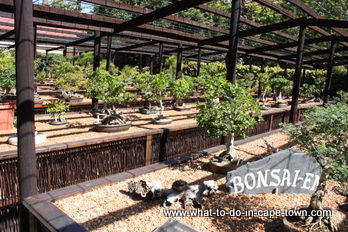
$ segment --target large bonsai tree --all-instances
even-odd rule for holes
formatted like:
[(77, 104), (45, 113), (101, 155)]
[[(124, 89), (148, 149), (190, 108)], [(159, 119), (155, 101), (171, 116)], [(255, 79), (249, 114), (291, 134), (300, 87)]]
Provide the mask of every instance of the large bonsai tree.
[(126, 83), (122, 81), (122, 76), (110, 74), (107, 70), (97, 70), (88, 73), (87, 78), (88, 76), (88, 81), (86, 91), (86, 96), (96, 98), (102, 101), (104, 101), (104, 105), (103, 112), (109, 115), (116, 119), (121, 123), (127, 123), (119, 114), (117, 108), (120, 105), (124, 105), (129, 103), (133, 98), (134, 100), (134, 95), (126, 91), (124, 87), (125, 87)]
[(179, 107), (185, 107), (185, 103), (184, 101), (188, 99), (191, 95), (192, 96), (195, 91), (195, 82), (194, 82), (192, 77), (184, 75), (180, 77), (171, 82), (171, 86), (170, 84), (171, 89), (171, 93), (176, 100), (176, 106)]
[[(300, 126), (286, 125), (284, 132), (290, 137), (291, 142), (299, 145), (301, 149), (311, 156), (315, 158), (322, 168), (322, 171), (316, 191), (312, 195), (308, 209), (310, 211), (323, 209), (323, 203), (324, 197), (327, 192), (327, 181), (331, 173), (338, 173), (347, 175), (348, 173), (347, 165), (348, 155), (348, 105), (340, 102), (336, 104), (327, 104), (323, 107), (313, 106), (305, 112), (305, 118), (303, 122)], [(331, 222), (331, 218), (315, 218), (308, 216), (305, 220), (305, 224), (313, 226), (312, 224), (315, 223), (322, 227), (327, 226), (330, 230), (334, 231), (337, 227)], [(309, 211), (308, 215), (311, 215)]]
[(204, 98), (206, 99), (206, 103), (198, 104), (197, 107), (199, 112), (196, 117), (199, 127), (205, 130), (209, 136), (228, 136), (230, 139), (226, 145), (227, 150), (222, 157), (223, 160), (232, 162), (236, 160), (234, 145), (234, 139), (236, 134), (242, 137), (246, 137), (245, 129), (251, 127), (262, 120), (261, 111), (259, 105), (250, 94), (246, 93), (243, 88), (235, 84), (233, 84), (224, 79), (211, 77), (211, 78), (205, 80), (203, 84), (205, 89), (204, 92)]
[(163, 119), (165, 118), (163, 114), (164, 112), (164, 108), (163, 101), (166, 96), (168, 93), (168, 88), (170, 84), (171, 80), (170, 75), (168, 75), (164, 72), (160, 72), (162, 73), (154, 74), (154, 75), (147, 73), (141, 74), (136, 77), (136, 82), (138, 83), (135, 87), (143, 92), (144, 99), (148, 100), (148, 101), (152, 100), (157, 103), (159, 103), (161, 110), (159, 114), (157, 119)]

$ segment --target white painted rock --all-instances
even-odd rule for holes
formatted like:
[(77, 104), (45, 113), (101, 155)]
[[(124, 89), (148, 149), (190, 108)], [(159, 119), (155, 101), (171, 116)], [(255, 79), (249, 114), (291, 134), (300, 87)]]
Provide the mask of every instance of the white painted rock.
[[(40, 144), (45, 142), (47, 138), (45, 134), (41, 133), (37, 133), (37, 135), (35, 137), (35, 145)], [(11, 136), (8, 139), (8, 143), (12, 145), (17, 145), (18, 143), (18, 139), (17, 134), (15, 134)]]

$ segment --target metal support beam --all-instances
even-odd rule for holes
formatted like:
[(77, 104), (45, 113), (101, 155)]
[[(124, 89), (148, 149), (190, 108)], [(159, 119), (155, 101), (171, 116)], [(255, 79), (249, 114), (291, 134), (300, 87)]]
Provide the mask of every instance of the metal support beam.
[(240, 0), (232, 0), (232, 9), (230, 25), (229, 44), (229, 50), (227, 54), (226, 61), (227, 70), (226, 79), (230, 81), (231, 83), (235, 83), (236, 81), (236, 65), (238, 49), (239, 27), (239, 23), (241, 8)]
[(331, 87), (332, 75), (332, 71), (334, 62), (333, 59), (335, 54), (335, 50), (337, 45), (337, 41), (335, 37), (333, 40), (332, 38), (330, 50), (329, 61), (327, 69), (326, 81), (324, 93), (324, 99), (323, 99), (324, 104), (328, 103), (329, 101), (329, 92)]
[(31, 0), (23, 0), (19, 1), (15, 1), (15, 20), (16, 74), (17, 114), (18, 157), (19, 169), (19, 181), (20, 201), (19, 205), (20, 211), (20, 232), (35, 231), (35, 222), (28, 210), (23, 206), (23, 200), (26, 198), (37, 194), (37, 168), (35, 146), (34, 106), (34, 64), (33, 60), (34, 54), (34, 44), (33, 11), (33, 5)]
[(298, 100), (299, 96), (299, 92), (301, 77), (301, 73), (303, 57), (304, 49), (305, 36), (307, 24), (303, 24), (300, 28), (297, 52), (297, 56), (296, 61), (294, 79), (293, 87), (292, 102), (290, 116), (290, 123), (295, 124), (297, 121)]

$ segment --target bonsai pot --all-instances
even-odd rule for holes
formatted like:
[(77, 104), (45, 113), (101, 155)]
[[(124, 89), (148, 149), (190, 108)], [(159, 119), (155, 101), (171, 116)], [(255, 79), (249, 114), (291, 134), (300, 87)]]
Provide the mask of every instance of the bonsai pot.
[(16, 104), (12, 102), (8, 102), (10, 103), (0, 103), (0, 130), (11, 130), (13, 127), (14, 113), (16, 106)]
[(100, 122), (98, 123), (94, 123), (94, 127), (93, 125), (94, 130), (98, 131), (99, 132), (114, 132), (125, 131), (129, 129), (131, 127), (132, 123), (130, 121), (126, 121), (128, 122), (124, 124), (117, 124), (107, 125)]
[[(35, 145), (40, 144), (45, 142), (47, 138), (45, 134), (36, 132), (35, 137)], [(15, 134), (11, 136), (8, 139), (8, 143), (12, 145), (17, 145), (18, 143), (18, 139), (17, 134)]]
[(173, 108), (175, 109), (173, 110), (180, 111), (189, 111), (192, 109), (189, 107), (184, 107), (186, 106), (180, 107), (182, 106), (177, 106)]
[(158, 110), (154, 108), (150, 109), (144, 108), (139, 108), (139, 112), (143, 114), (154, 114), (158, 112)]
[[(302, 227), (305, 225), (301, 223), (302, 220), (297, 216), (287, 216), (283, 217), (283, 222), (284, 232), (300, 232), (305, 231), (306, 227)], [(338, 228), (338, 231), (345, 231), (345, 226), (348, 222), (348, 218), (344, 213), (337, 210), (326, 207), (324, 207), (324, 210), (327, 210), (332, 211), (332, 220)], [(297, 207), (298, 210), (306, 210), (308, 206), (302, 205)], [(322, 230), (320, 229), (320, 231), (327, 232), (331, 231), (329, 230)], [(314, 230), (315, 231), (316, 231), (320, 228), (313, 228)], [(311, 226), (310, 224), (308, 228)], [(293, 210), (295, 209), (290, 209)]]
[(161, 125), (170, 124), (172, 121), (172, 119), (168, 118), (162, 118), (160, 119), (156, 118), (152, 118), (151, 121), (153, 124), (163, 124)]
[(67, 123), (68, 122), (64, 119), (62, 119), (60, 120), (51, 122), (50, 124), (53, 125), (63, 125)]
[(44, 101), (43, 99), (34, 99), (34, 105), (42, 105)]
[(83, 98), (79, 97), (73, 97), (69, 98), (65, 98), (65, 101), (71, 103), (79, 103), (83, 101)]
[(243, 165), (243, 164), (236, 165), (238, 164), (236, 163), (219, 162), (211, 161), (210, 159), (209, 165), (212, 172), (221, 174), (225, 174), (230, 171), (234, 170)]
[(287, 106), (287, 104), (280, 103), (276, 103), (275, 106), (277, 108), (286, 108)]

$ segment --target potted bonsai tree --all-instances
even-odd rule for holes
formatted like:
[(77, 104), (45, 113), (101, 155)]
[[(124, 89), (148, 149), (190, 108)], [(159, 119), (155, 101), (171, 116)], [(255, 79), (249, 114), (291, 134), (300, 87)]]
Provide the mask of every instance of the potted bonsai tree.
[(195, 91), (195, 87), (194, 82), (192, 77), (183, 75), (172, 82), (170, 86), (171, 88), (171, 93), (175, 100), (174, 107), (175, 110), (182, 111), (190, 110), (190, 108), (185, 105), (185, 100), (186, 100), (191, 96), (192, 96)]
[(102, 112), (105, 116), (100, 123), (99, 119), (94, 125), (94, 130), (102, 132), (113, 132), (127, 130), (131, 127), (131, 122), (125, 119), (122, 115), (123, 114), (118, 112), (117, 105), (125, 105), (129, 103), (134, 97), (134, 95), (126, 91), (124, 87), (125, 87), (126, 83), (122, 81), (122, 76), (118, 75), (111, 75), (108, 71), (104, 70), (98, 70), (87, 73), (88, 81), (86, 91), (87, 96), (96, 98), (104, 102), (104, 106)]
[[(242, 137), (246, 137), (244, 130), (247, 128), (251, 127), (262, 120), (261, 110), (258, 103), (253, 99), (252, 95), (245, 92), (244, 88), (231, 83), (224, 79), (210, 77), (204, 83), (204, 98), (206, 99), (206, 103), (202, 103), (197, 105), (199, 112), (196, 116), (199, 128), (203, 129), (207, 132), (208, 136), (227, 136), (229, 139), (226, 145), (226, 151), (219, 156), (211, 158), (211, 167), (213, 167), (213, 171), (219, 172), (221, 173), (226, 171), (226, 165), (231, 170), (242, 163), (242, 159), (237, 156), (234, 146), (234, 139), (236, 134)], [(222, 167), (223, 171), (219, 171), (217, 167)]]
[[(314, 106), (308, 109), (305, 113), (305, 118), (302, 124), (298, 126), (289, 124), (283, 124), (285, 127), (283, 132), (289, 136), (291, 143), (299, 145), (301, 149), (308, 155), (314, 158), (322, 168), (322, 172), (316, 190), (312, 195), (308, 206), (299, 207), (295, 210), (306, 211), (308, 216), (304, 217), (294, 217), (290, 220), (284, 219), (286, 226), (295, 222), (301, 226), (301, 231), (307, 230), (320, 231), (336, 231), (339, 225), (335, 224), (333, 218), (336, 218), (338, 212), (334, 211), (331, 217), (327, 215), (322, 217), (312, 217), (311, 211), (318, 211), (325, 209), (323, 203), (328, 186), (328, 179), (330, 175), (334, 174), (338, 176), (348, 175), (347, 167), (348, 153), (348, 144), (347, 140), (348, 130), (348, 122), (347, 118), (348, 112), (348, 104), (340, 102), (336, 104), (325, 104), (324, 107)], [(342, 218), (347, 218), (344, 214)], [(346, 231), (341, 229), (337, 231)]]
[(172, 122), (172, 119), (170, 119), (164, 116), (164, 108), (163, 101), (166, 96), (168, 93), (168, 88), (170, 84), (170, 77), (164, 72), (163, 72), (156, 74), (152, 75), (150, 74), (146, 74), (140, 77), (144, 78), (144, 82), (140, 84), (139, 81), (139, 76), (137, 80), (139, 84), (137, 85), (135, 87), (141, 90), (144, 94), (145, 95), (147, 95), (147, 98), (152, 100), (160, 105), (160, 112), (157, 117), (153, 117), (152, 119), (152, 123), (157, 124), (168, 124)]
[(69, 104), (67, 104), (64, 100), (60, 99), (51, 99), (47, 105), (47, 113), (50, 113), (54, 121), (50, 123), (53, 125), (59, 125), (66, 124), (66, 119), (62, 117), (69, 109)]
[(152, 89), (150, 85), (150, 84), (155, 77), (155, 76), (147, 72), (145, 72), (137, 75), (135, 78), (136, 85), (134, 87), (139, 90), (139, 94), (144, 101), (144, 106), (141, 108), (139, 108), (139, 112), (145, 114), (153, 114), (158, 112), (157, 106), (153, 106), (151, 102), (153, 101), (153, 96)]
[(83, 73), (80, 67), (75, 65), (75, 66), (71, 64), (68, 62), (63, 62), (61, 65), (60, 69), (57, 69), (62, 71), (61, 73), (57, 74), (57, 80), (55, 81), (55, 85), (63, 90), (62, 93), (63, 98), (68, 102), (73, 103), (80, 102), (84, 99), (75, 94), (74, 92), (85, 87), (86, 83)]
[(276, 94), (276, 97), (275, 106), (279, 108), (283, 108), (287, 107), (287, 104), (284, 104), (282, 94), (283, 94), (290, 91), (292, 87), (292, 81), (289, 80), (283, 77), (275, 77), (277, 78), (273, 78), (270, 80), (270, 84), (273, 90)]

